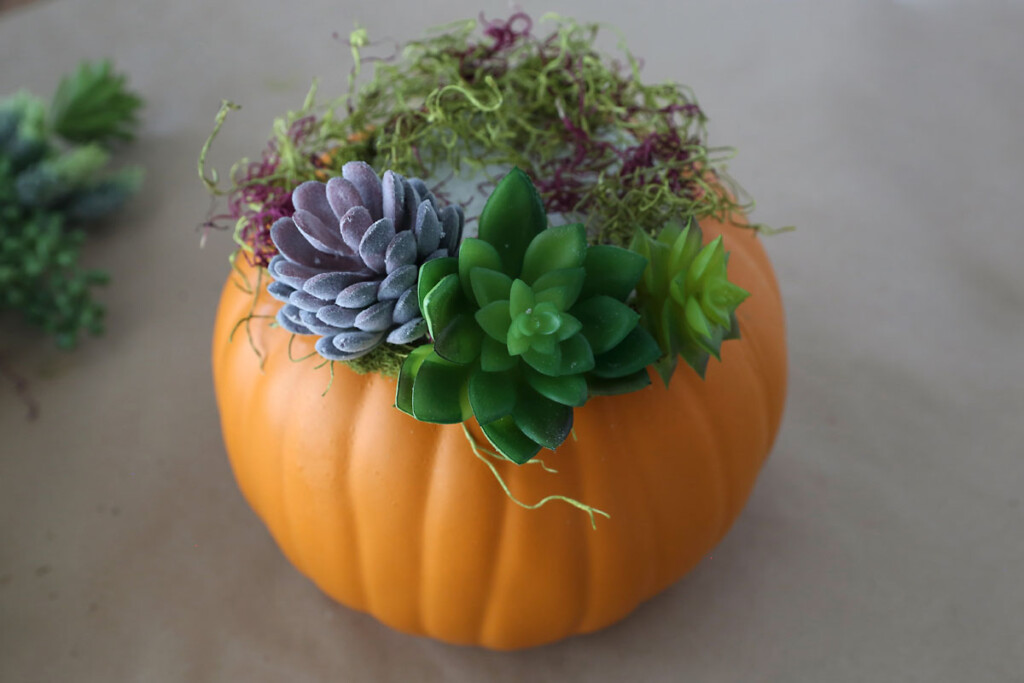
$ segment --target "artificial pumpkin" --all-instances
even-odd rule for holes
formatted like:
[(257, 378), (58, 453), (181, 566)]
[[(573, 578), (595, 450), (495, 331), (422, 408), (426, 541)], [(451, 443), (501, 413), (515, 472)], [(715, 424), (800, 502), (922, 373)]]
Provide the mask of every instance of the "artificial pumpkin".
[[(586, 513), (557, 501), (529, 511), (512, 502), (473, 452), (461, 426), (422, 423), (394, 408), (396, 381), (377, 374), (360, 375), (338, 363), (328, 391), (327, 373), (312, 360), (294, 361), (313, 352), (313, 341), (264, 324), (278, 309), (255, 270), (240, 258), (222, 293), (213, 339), (213, 371), (226, 447), (240, 488), (290, 561), (334, 599), (404, 632), (503, 650), (534, 646), (608, 626), (677, 580), (718, 544), (744, 505), (780, 424), (786, 388), (786, 358), (782, 302), (772, 269), (754, 230), (705, 218), (700, 223), (708, 242), (721, 234), (730, 256), (729, 279), (751, 294), (737, 311), (741, 338), (723, 344), (721, 362), (712, 361), (703, 380), (686, 364), (679, 365), (667, 390), (659, 380), (637, 393), (594, 398), (575, 412), (574, 435), (555, 451), (539, 455), (557, 475), (536, 466), (496, 465), (513, 495), (528, 503), (559, 493), (610, 513), (593, 527)], [(249, 315), (251, 338), (235, 331)], [(468, 426), (478, 443), (487, 444), (477, 425)]]

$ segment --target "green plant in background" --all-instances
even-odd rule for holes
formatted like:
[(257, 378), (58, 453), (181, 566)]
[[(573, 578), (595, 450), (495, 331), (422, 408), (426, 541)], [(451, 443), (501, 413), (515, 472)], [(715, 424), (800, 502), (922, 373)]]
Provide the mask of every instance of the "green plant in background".
[(86, 236), (83, 226), (118, 209), (139, 187), (143, 178), (141, 168), (127, 168), (111, 172), (106, 170), (110, 160), (108, 145), (115, 140), (131, 141), (142, 99), (127, 90), (124, 76), (114, 74), (108, 61), (95, 64), (82, 63), (74, 74), (62, 78), (49, 109), (40, 98), (23, 91), (0, 101), (0, 311), (19, 311), (25, 320), (52, 335), (60, 348), (73, 348), (81, 331), (98, 334), (102, 331), (103, 307), (92, 299), (93, 288), (108, 281), (105, 272), (80, 268), (79, 253)]
[(456, 423), (475, 416), (487, 438), (503, 456), (519, 464), (529, 460), (543, 448), (556, 449), (572, 429), (573, 407), (582, 406), (591, 395), (627, 393), (650, 383), (646, 368), (662, 354), (654, 338), (639, 325), (640, 315), (625, 303), (645, 269), (646, 260), (632, 251), (609, 245), (590, 246), (582, 224), (550, 227), (538, 192), (525, 173), (516, 168), (499, 182), (479, 217), (479, 237), (464, 240), (457, 256), (425, 262), (420, 271), (418, 296), (433, 344), (418, 347), (406, 358), (399, 376), (396, 407), (425, 422)]
[(719, 358), (722, 341), (740, 337), (735, 310), (749, 293), (727, 280), (727, 256), (720, 236), (702, 247), (702, 233), (696, 220), (691, 219), (684, 228), (670, 223), (654, 238), (642, 231), (635, 233), (630, 249), (647, 259), (648, 265), (637, 285), (637, 303), (643, 317), (643, 326), (653, 333), (664, 355), (654, 365), (667, 387), (680, 357), (703, 378), (710, 358)]
[(106, 144), (113, 140), (130, 141), (134, 138), (134, 130), (138, 123), (137, 112), (142, 106), (142, 98), (126, 89), (126, 76), (114, 73), (108, 60), (93, 64), (85, 61), (79, 65), (75, 73), (62, 78), (51, 104), (55, 132), (68, 141), (85, 144), (95, 142)]

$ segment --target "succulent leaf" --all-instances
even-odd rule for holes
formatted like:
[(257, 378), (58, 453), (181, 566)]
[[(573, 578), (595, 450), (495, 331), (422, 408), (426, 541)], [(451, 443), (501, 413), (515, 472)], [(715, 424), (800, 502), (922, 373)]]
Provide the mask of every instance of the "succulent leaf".
[(506, 390), (509, 385), (515, 385), (515, 378), (508, 372), (490, 372), (477, 368), (470, 376), (468, 384), (468, 397), (475, 417), (481, 425), (492, 422), (512, 413), (515, 407), (517, 397), (515, 393)]
[(572, 309), (572, 313), (581, 323), (583, 333), (595, 354), (600, 354), (615, 348), (636, 326), (641, 316), (628, 306), (608, 296), (597, 296), (582, 302)]
[(417, 298), (417, 293), (411, 288), (404, 292), (398, 297), (393, 315), (395, 322), (399, 324), (404, 324), (420, 316), (420, 310)]
[(641, 327), (635, 327), (615, 348), (608, 352), (596, 357), (593, 373), (598, 377), (607, 378), (619, 378), (636, 372), (655, 362), (661, 355), (660, 349), (655, 341), (647, 331)]
[(609, 378), (603, 377), (590, 379), (589, 390), (591, 395), (616, 395), (638, 391), (650, 385), (651, 381), (647, 369), (645, 368), (621, 377)]
[(470, 269), (469, 274), (472, 294), (478, 305), (484, 307), (493, 302), (501, 300), (509, 301), (512, 279), (498, 270), (477, 267)]
[(589, 248), (583, 266), (586, 271), (586, 286), (580, 294), (584, 299), (597, 295), (607, 295), (619, 300), (627, 300), (647, 266), (648, 260), (643, 254), (621, 249), (610, 245), (596, 245)]
[(668, 385), (680, 357), (703, 378), (711, 356), (719, 358), (722, 341), (738, 338), (739, 332), (735, 310), (749, 294), (727, 279), (728, 254), (725, 250), (721, 236), (702, 247), (702, 234), (696, 221), (691, 219), (686, 226), (668, 225), (654, 239), (642, 232), (637, 232), (630, 249), (649, 262), (637, 287), (637, 302), (640, 308), (644, 327), (653, 334), (661, 351), (661, 358), (654, 364), (664, 383)]
[(449, 361), (463, 365), (471, 363), (479, 357), (484, 334), (469, 314), (461, 313), (439, 332), (434, 339), (434, 347), (437, 354)]
[(465, 386), (469, 373), (467, 367), (446, 361), (435, 353), (430, 353), (421, 361), (412, 390), (412, 413), (418, 420), (435, 423), (450, 424), (461, 422), (471, 416), (472, 412), (466, 395)]
[(542, 446), (524, 433), (517, 425), (511, 414), (494, 421), (480, 426), (484, 434), (495, 448), (504, 456), (516, 464), (524, 464), (534, 457), (540, 450)]
[(529, 370), (525, 375), (528, 384), (541, 395), (563, 405), (578, 407), (584, 405), (588, 397), (588, 382), (581, 374), (573, 375), (566, 375), (556, 378)]
[(562, 362), (562, 366), (560, 370), (560, 376), (568, 376), (591, 372), (595, 367), (595, 356), (589, 343), (582, 334), (576, 334), (563, 342), (560, 347)]
[(467, 238), (463, 242), (458, 255), (458, 275), (467, 297), (475, 299), (470, 271), (476, 268), (480, 268), (500, 272), (502, 267), (501, 260), (497, 250), (489, 243), (477, 238)]
[(416, 281), (418, 270), (417, 266), (413, 263), (401, 266), (392, 271), (380, 284), (377, 295), (378, 299), (382, 301), (387, 300), (396, 300), (404, 293), (411, 290)]
[(490, 372), (500, 372), (511, 369), (519, 365), (519, 359), (509, 353), (509, 349), (505, 343), (499, 342), (488, 336), (482, 340), (480, 363), (483, 370)]
[(458, 272), (458, 262), (455, 256), (428, 261), (422, 265), (419, 272), (418, 289), (418, 305), (421, 310), (427, 295), (441, 280), (450, 275)]
[(464, 310), (463, 300), (455, 295), (461, 286), (457, 274), (453, 273), (445, 277), (433, 288), (429, 291), (423, 301), (422, 311), (428, 323), (429, 334), (435, 338)]
[(508, 300), (500, 300), (492, 302), (475, 312), (475, 317), (478, 324), (490, 337), (499, 342), (506, 342), (509, 334), (509, 328), (512, 322)]
[(573, 411), (571, 407), (551, 400), (529, 389), (529, 395), (516, 403), (513, 412), (513, 418), (517, 427), (529, 438), (543, 447), (554, 450), (567, 438), (572, 429), (573, 419)]
[(424, 258), (437, 250), (440, 244), (442, 233), (441, 224), (433, 208), (429, 202), (420, 203), (416, 216), (416, 221), (414, 227), (414, 233), (418, 246), (419, 257)]
[(386, 342), (397, 345), (407, 345), (422, 337), (426, 333), (427, 329), (426, 321), (422, 318), (418, 317), (402, 324), (398, 327), (394, 329), (386, 336)]
[(561, 310), (567, 310), (576, 302), (580, 295), (586, 276), (586, 271), (582, 268), (571, 268), (549, 271), (540, 277), (534, 282), (533, 289), (536, 293), (537, 302), (550, 302), (554, 304)]
[(550, 349), (538, 348), (534, 343), (529, 343), (521, 354), (524, 361), (531, 367), (543, 374), (555, 377), (562, 375), (562, 352), (561, 347), (552, 345)]
[(576, 268), (582, 266), (587, 251), (586, 231), (581, 223), (552, 227), (540, 233), (530, 243), (524, 255), (522, 272), (519, 277), (528, 284), (532, 285), (543, 274), (556, 270)]
[(395, 406), (400, 410), (413, 416), (412, 398), (413, 394), (413, 381), (424, 361), (433, 351), (429, 345), (423, 345), (412, 350), (401, 367), (397, 381), (396, 400)]
[(404, 265), (415, 265), (418, 253), (416, 240), (413, 234), (408, 231), (400, 231), (396, 236), (389, 244), (385, 253), (385, 262), (386, 270), (389, 274), (400, 268)]
[(540, 195), (526, 173), (515, 167), (498, 185), (487, 201), (479, 220), (479, 237), (495, 246), (501, 253), (504, 272), (511, 277), (518, 276), (522, 269), (523, 257), (532, 239), (547, 227), (547, 218)]
[(528, 310), (533, 306), (535, 301), (533, 291), (526, 283), (519, 279), (515, 279), (510, 289), (510, 314), (515, 318), (524, 315), (528, 315)]

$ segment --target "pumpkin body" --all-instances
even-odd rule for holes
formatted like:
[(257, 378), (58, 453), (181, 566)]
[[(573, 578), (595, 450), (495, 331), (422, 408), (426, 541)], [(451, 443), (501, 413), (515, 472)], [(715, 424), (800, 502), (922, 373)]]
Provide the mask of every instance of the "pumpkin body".
[[(290, 334), (257, 317), (251, 321), (252, 344), (238, 323), (248, 315), (273, 315), (279, 304), (265, 293), (266, 276), (256, 293), (243, 291), (241, 274), (256, 285), (258, 273), (241, 262), (223, 290), (213, 338), (213, 371), (227, 451), (240, 489), (290, 561), (334, 599), (402, 631), (452, 642), (506, 650), (534, 646), (608, 626), (681, 577), (715, 546), (741, 511), (778, 430), (785, 397), (786, 359), (782, 302), (771, 267), (754, 230), (702, 219), (705, 241), (724, 234), (731, 280), (752, 294), (737, 310), (741, 339), (723, 343), (721, 362), (712, 360), (704, 380), (682, 362), (667, 390), (656, 376), (649, 387), (631, 394), (594, 398), (575, 412), (574, 434), (556, 452), (542, 451), (539, 456), (557, 475), (535, 465), (495, 464), (514, 495), (528, 504), (558, 493), (610, 513), (610, 519), (598, 517), (595, 531), (586, 513), (556, 500), (530, 511), (510, 501), (486, 466), (475, 457), (460, 425), (423, 424), (394, 408), (395, 381), (376, 374), (359, 375), (337, 363), (329, 391), (327, 367), (316, 369), (318, 356), (299, 362), (289, 359)], [(294, 337), (290, 357), (301, 358), (313, 351), (312, 338)], [(469, 427), (480, 446), (488, 445), (475, 423)]]

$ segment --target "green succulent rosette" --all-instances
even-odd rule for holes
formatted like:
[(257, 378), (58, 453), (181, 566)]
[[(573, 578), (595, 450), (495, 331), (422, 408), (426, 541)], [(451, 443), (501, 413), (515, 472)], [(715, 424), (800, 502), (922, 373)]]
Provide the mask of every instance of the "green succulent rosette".
[(646, 368), (663, 354), (654, 338), (640, 325), (641, 315), (626, 303), (648, 265), (639, 253), (609, 245), (589, 245), (582, 223), (550, 227), (539, 194), (527, 175), (517, 167), (501, 180), (487, 202), (479, 221), (479, 238), (465, 238), (456, 257), (439, 258), (422, 265), (417, 291), (432, 343), (416, 348), (404, 362), (399, 377), (395, 406), (419, 420), (437, 423), (459, 423), (474, 416), (497, 451), (515, 463), (526, 463), (543, 448), (555, 449), (571, 434), (574, 407), (583, 406), (591, 395), (629, 393), (651, 383)]
[(703, 378), (711, 356), (720, 360), (720, 349), (723, 341), (740, 338), (735, 310), (750, 294), (727, 279), (728, 254), (724, 248), (721, 236), (704, 246), (702, 240), (702, 233), (697, 221), (691, 218), (684, 227), (674, 224), (666, 225), (654, 239), (642, 230), (635, 233), (630, 249), (645, 258), (649, 263), (637, 285), (637, 304), (641, 312), (643, 326), (653, 333), (663, 353), (654, 366), (667, 387), (680, 357)]

